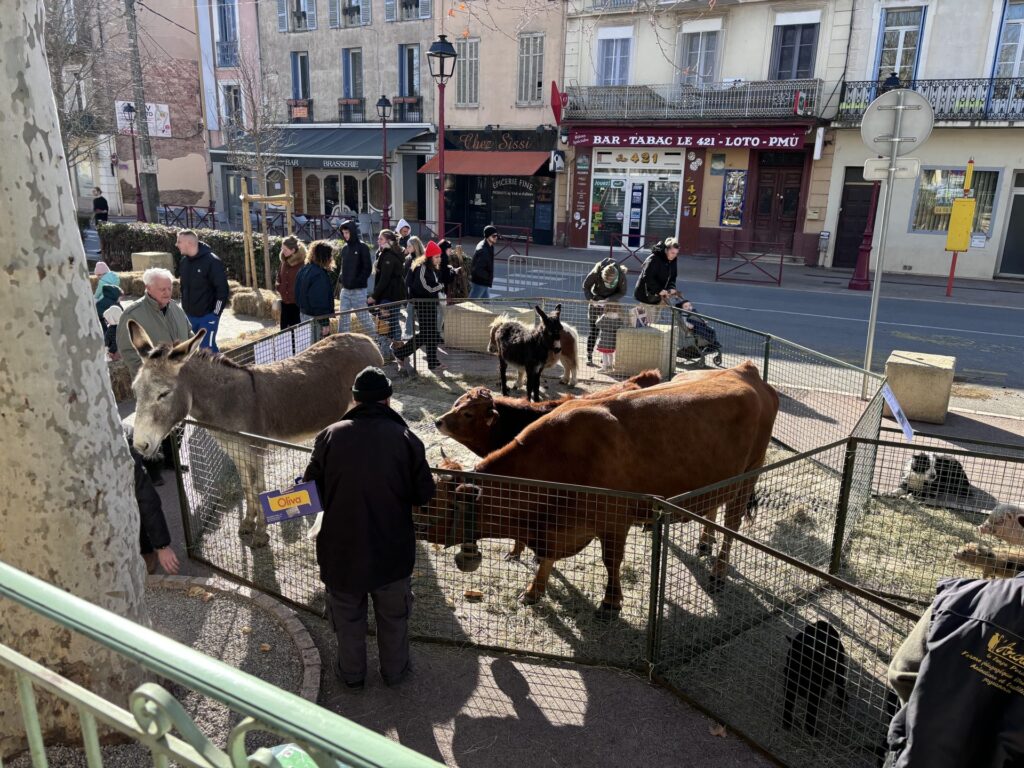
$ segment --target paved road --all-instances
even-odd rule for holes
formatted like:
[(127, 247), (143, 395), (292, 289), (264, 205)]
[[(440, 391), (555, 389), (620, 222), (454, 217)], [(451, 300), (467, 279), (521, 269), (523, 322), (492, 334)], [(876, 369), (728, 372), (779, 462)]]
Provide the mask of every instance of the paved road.
[[(995, 307), (966, 303), (907, 298), (881, 298), (874, 354), (874, 368), (879, 371), (894, 348), (957, 356), (957, 379), (964, 382), (1024, 389), (1024, 307)], [(833, 292), (709, 282), (684, 282), (687, 296), (707, 315), (768, 332), (857, 365), (863, 363), (870, 303), (869, 292)], [(509, 286), (505, 282), (506, 264), (496, 264), (496, 294), (509, 297), (536, 295), (581, 297), (579, 277), (565, 277), (551, 271), (536, 271)]]

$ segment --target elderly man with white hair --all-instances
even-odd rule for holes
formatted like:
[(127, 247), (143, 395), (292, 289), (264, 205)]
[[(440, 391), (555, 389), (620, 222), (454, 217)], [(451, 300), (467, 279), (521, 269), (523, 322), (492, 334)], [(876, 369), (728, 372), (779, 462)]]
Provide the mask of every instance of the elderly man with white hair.
[(141, 359), (130, 341), (127, 323), (132, 318), (142, 326), (154, 343), (176, 343), (191, 337), (191, 324), (181, 307), (171, 299), (173, 276), (169, 270), (161, 268), (149, 268), (142, 274), (145, 287), (145, 295), (126, 307), (117, 325), (116, 339), (118, 352), (129, 368), (133, 379), (141, 366)]

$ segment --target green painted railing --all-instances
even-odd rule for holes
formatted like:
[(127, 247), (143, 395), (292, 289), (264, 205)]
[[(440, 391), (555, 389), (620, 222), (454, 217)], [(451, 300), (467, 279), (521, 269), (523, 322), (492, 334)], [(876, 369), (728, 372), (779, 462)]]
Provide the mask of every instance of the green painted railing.
[(156, 683), (144, 683), (129, 695), (130, 712), (96, 695), (0, 643), (0, 664), (14, 673), (25, 732), (34, 768), (45, 768), (44, 740), (35, 703), (35, 689), (43, 690), (71, 704), (79, 713), (83, 745), (90, 768), (103, 765), (98, 730), (100, 723), (126, 735), (150, 749), (155, 765), (164, 766), (170, 761), (194, 768), (271, 768), (282, 765), (266, 747), (247, 757), (244, 745), (246, 733), (257, 731), (277, 734), (283, 742), (298, 744), (319, 768), (436, 767), (441, 764), (312, 703), (97, 606), (0, 562), (0, 595), (7, 598), (138, 663), (150, 671), (218, 701), (244, 717), (230, 732), (223, 750), (196, 728), (178, 701)]

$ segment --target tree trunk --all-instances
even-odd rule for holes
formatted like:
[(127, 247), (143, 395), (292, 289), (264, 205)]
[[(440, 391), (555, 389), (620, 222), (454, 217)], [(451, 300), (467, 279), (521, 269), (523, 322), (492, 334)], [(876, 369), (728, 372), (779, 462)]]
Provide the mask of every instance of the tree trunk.
[[(274, 282), (271, 267), (270, 246), (267, 217), (267, 205), (264, 201), (262, 205), (261, 230), (264, 271), (264, 287), (268, 290), (273, 290)], [(258, 171), (260, 178), (258, 186), (261, 196), (266, 197), (268, 193), (267, 180), (267, 173), (266, 169), (261, 167)], [(254, 280), (254, 286), (259, 284)]]
[[(0, 374), (0, 423), (3, 433), (0, 484), (5, 493), (0, 509), (0, 559), (104, 608), (138, 622), (148, 622), (143, 600), (144, 568), (138, 551), (139, 519), (134, 493), (132, 464), (121, 430), (102, 347), (99, 323), (86, 272), (85, 253), (76, 225), (75, 206), (62, 150), (55, 103), (43, 47), (43, 3), (26, 0), (5, 0), (0, 27), (0, 51), (17, 52), (18, 67), (0, 67), (0, 136), (5, 145), (0, 187), (0, 239), (8, 245), (0, 252), (0, 310), (5, 341)], [(0, 608), (0, 641), (123, 707), (129, 692), (144, 679), (142, 670), (125, 659), (6, 601)], [(24, 732), (12, 675), (0, 673), (0, 759), (22, 745)], [(81, 741), (76, 714), (47, 696), (37, 696), (41, 724), (49, 740)]]

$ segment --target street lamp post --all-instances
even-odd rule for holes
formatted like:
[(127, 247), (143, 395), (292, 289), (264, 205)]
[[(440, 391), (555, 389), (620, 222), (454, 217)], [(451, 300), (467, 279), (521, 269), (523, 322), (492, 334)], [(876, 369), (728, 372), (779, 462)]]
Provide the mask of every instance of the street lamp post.
[(445, 171), (444, 167), (445, 145), (445, 84), (453, 76), (457, 55), (455, 48), (447, 39), (446, 35), (441, 34), (431, 46), (427, 54), (431, 76), (437, 82), (439, 94), (438, 147), (438, 185), (439, 189), (438, 212), (438, 238), (445, 238)]
[(143, 204), (135, 139), (135, 130), (136, 108), (130, 103), (126, 103), (122, 109), (124, 116), (129, 124), (130, 130), (134, 172), (135, 192), (136, 218), (137, 222), (146, 222), (147, 220)]
[(382, 124), (383, 139), (382, 160), (383, 182), (383, 197), (381, 223), (383, 229), (390, 229), (390, 201), (388, 152), (387, 143), (387, 121), (391, 115), (392, 105), (386, 95), (382, 95), (376, 105), (377, 112)]

